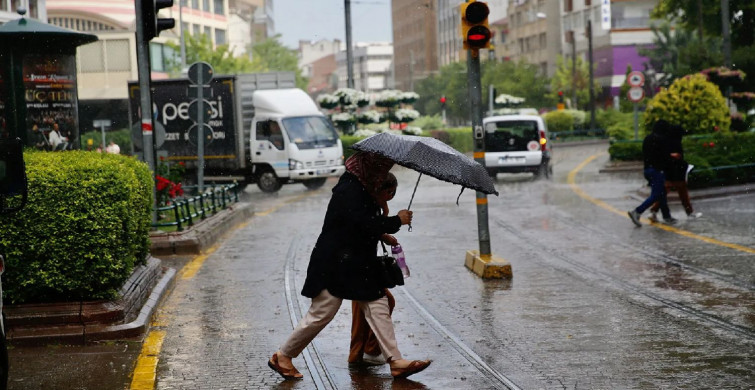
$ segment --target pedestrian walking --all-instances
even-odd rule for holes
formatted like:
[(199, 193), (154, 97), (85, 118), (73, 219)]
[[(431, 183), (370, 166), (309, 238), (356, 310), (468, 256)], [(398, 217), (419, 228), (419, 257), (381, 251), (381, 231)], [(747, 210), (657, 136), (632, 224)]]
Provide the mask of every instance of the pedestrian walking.
[[(366, 319), (364, 314), (360, 309), (357, 301), (352, 301), (352, 320), (350, 350), (348, 361), (351, 364), (357, 364), (361, 363), (371, 365), (381, 365), (387, 363), (386, 359), (382, 355), (378, 340), (375, 335)], [(378, 204), (382, 210), (382, 215), (389, 215), (388, 201), (392, 200), (396, 193), (398, 183), (395, 175), (389, 172), (384, 182), (379, 186), (376, 194)], [(398, 240), (393, 235), (385, 233), (381, 237), (381, 241), (385, 244), (393, 246), (398, 244)], [(388, 289), (385, 289), (386, 298), (388, 299), (389, 313), (391, 316), (395, 305), (395, 299)]]
[(649, 208), (657, 201), (658, 202), (665, 223), (673, 224), (678, 221), (671, 216), (667, 201), (667, 195), (665, 187), (665, 176), (664, 172), (669, 169), (671, 157), (669, 153), (668, 133), (670, 129), (670, 124), (666, 121), (661, 119), (655, 122), (651, 133), (644, 138), (642, 148), (643, 152), (644, 170), (644, 176), (648, 181), (651, 188), (651, 195), (646, 199), (636, 208), (627, 212), (628, 216), (637, 227), (641, 227), (640, 218), (641, 214)]
[[(671, 158), (670, 164), (668, 169), (665, 173), (665, 188), (667, 195), (671, 189), (675, 189), (684, 208), (688, 218), (691, 219), (702, 217), (702, 213), (694, 211), (690, 198), (687, 185), (687, 180), (689, 165), (684, 158), (684, 153), (682, 143), (682, 138), (685, 133), (684, 127), (677, 125), (672, 125), (669, 131), (668, 138), (669, 154)], [(659, 202), (655, 202), (650, 208), (651, 214), (648, 219), (654, 222), (658, 222), (657, 213), (660, 206)]]
[(106, 151), (107, 153), (116, 154), (120, 154), (120, 147), (114, 141), (110, 141), (107, 147), (106, 146)]
[(358, 152), (346, 161), (346, 171), (333, 189), (321, 232), (311, 255), (303, 288), (301, 294), (312, 299), (309, 310), (288, 338), (268, 361), (268, 365), (285, 379), (300, 379), (304, 376), (295, 368), (292, 362), (334, 317), (341, 305), (343, 299), (355, 300), (375, 334), (383, 355), (390, 365), (391, 375), (395, 378), (404, 378), (424, 370), (432, 362), (428, 360), (404, 360), (397, 345), (384, 283), (379, 272), (374, 272), (378, 264), (376, 253), (378, 241), (382, 235), (396, 233), (400, 227), (411, 223), (413, 214), (410, 210), (401, 210), (394, 216), (383, 216), (377, 201), (376, 192), (379, 184), (383, 182), (394, 162), (377, 154), (366, 152)]

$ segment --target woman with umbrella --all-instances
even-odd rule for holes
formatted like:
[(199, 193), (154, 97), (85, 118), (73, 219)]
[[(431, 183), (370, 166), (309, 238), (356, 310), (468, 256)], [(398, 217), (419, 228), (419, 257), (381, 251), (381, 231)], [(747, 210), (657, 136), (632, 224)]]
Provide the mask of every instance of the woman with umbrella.
[(376, 248), (381, 235), (396, 233), (402, 225), (409, 225), (412, 220), (412, 211), (400, 210), (396, 216), (383, 216), (376, 196), (379, 184), (384, 181), (394, 162), (375, 153), (358, 152), (346, 161), (346, 170), (335, 187), (326, 212), (323, 228), (311, 255), (302, 294), (313, 300), (307, 313), (277, 352), (268, 360), (268, 365), (285, 379), (299, 379), (304, 376), (293, 366), (292, 361), (334, 317), (344, 299), (357, 301), (377, 339), (383, 354), (390, 366), (393, 378), (404, 378), (424, 370), (432, 362), (428, 360), (405, 360), (398, 349), (384, 284), (379, 272), (375, 272), (377, 265)]

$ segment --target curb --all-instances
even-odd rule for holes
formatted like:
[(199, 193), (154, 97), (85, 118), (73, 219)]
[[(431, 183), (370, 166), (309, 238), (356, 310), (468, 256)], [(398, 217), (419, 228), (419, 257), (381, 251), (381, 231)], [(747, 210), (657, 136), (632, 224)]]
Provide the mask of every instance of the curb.
[[(111, 301), (77, 302), (66, 302), (55, 304), (33, 304), (10, 307), (6, 310), (8, 344), (18, 346), (42, 345), (56, 343), (79, 345), (108, 340), (117, 340), (141, 337), (148, 328), (151, 318), (161, 301), (173, 287), (175, 283), (176, 270), (172, 268), (162, 267), (159, 259), (150, 258), (147, 265), (133, 274), (120, 291), (128, 290), (119, 300)], [(147, 272), (155, 273), (154, 277), (146, 276)], [(116, 323), (122, 321), (130, 321), (126, 323)]]
[[(725, 196), (738, 195), (742, 194), (755, 193), (755, 183), (746, 183), (748, 184), (719, 187), (696, 189), (690, 189), (689, 192), (690, 199), (707, 199)], [(646, 186), (639, 189), (632, 195), (633, 198), (641, 200), (641, 201), (650, 196), (650, 188)], [(677, 191), (671, 191), (667, 196), (667, 202), (679, 202), (679, 197)]]
[(468, 250), (466, 253), (465, 262), (465, 266), (478, 276), (484, 279), (511, 279), (513, 276), (512, 268), (510, 263), (504, 259), (493, 255), (486, 256), (482, 256), (479, 254), (479, 250)]
[(153, 256), (190, 255), (196, 255), (215, 244), (225, 233), (241, 222), (251, 217), (255, 214), (251, 203), (240, 202), (232, 205), (195, 224), (185, 231), (165, 233), (161, 232), (150, 232), (150, 238), (151, 244), (150, 251)]

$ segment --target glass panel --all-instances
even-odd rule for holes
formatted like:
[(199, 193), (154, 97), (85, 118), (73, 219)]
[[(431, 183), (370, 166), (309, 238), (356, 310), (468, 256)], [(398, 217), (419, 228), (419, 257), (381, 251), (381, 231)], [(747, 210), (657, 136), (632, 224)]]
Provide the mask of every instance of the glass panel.
[[(486, 124), (486, 150), (490, 152), (519, 151), (523, 151), (527, 150), (527, 145), (531, 140), (539, 141), (537, 122), (529, 120), (509, 120)], [(490, 132), (494, 127), (495, 131)]]
[(109, 71), (129, 71), (131, 66), (129, 45), (129, 41), (126, 39), (115, 40), (105, 41), (106, 54), (107, 60), (107, 67)]
[(288, 133), (289, 140), (297, 145), (299, 149), (310, 149), (335, 146), (337, 144), (338, 136), (335, 129), (325, 117), (315, 116), (310, 116), (306, 117), (296, 117), (283, 119), (283, 123), (284, 127)]
[(78, 47), (79, 52), (78, 57), (80, 60), (81, 73), (104, 72), (104, 59), (102, 55), (103, 45), (103, 41), (99, 41)]

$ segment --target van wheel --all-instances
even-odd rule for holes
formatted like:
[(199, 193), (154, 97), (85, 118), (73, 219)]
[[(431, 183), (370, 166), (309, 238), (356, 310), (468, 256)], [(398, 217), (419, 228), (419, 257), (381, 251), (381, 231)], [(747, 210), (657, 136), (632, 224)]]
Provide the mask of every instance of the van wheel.
[(272, 169), (268, 168), (259, 173), (257, 184), (260, 190), (266, 193), (272, 193), (277, 191), (281, 188), (282, 184)]
[(315, 190), (323, 186), (325, 183), (327, 179), (325, 178), (319, 178), (315, 179), (307, 180), (303, 181), (303, 185), (308, 189), (311, 190)]

